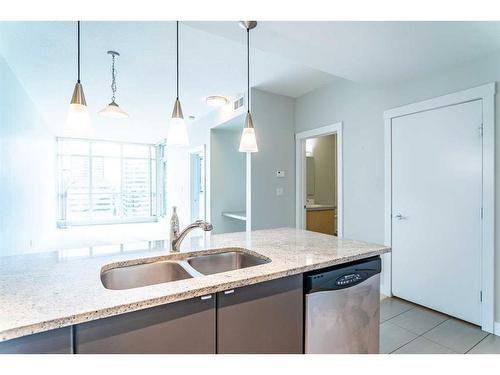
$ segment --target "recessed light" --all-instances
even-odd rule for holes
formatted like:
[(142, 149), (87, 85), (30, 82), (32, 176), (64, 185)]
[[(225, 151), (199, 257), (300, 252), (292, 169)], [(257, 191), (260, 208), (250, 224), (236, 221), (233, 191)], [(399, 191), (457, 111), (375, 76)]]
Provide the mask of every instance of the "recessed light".
[(229, 101), (226, 97), (217, 95), (213, 95), (211, 96), (207, 96), (205, 100), (207, 105), (214, 106), (221, 106), (227, 104)]

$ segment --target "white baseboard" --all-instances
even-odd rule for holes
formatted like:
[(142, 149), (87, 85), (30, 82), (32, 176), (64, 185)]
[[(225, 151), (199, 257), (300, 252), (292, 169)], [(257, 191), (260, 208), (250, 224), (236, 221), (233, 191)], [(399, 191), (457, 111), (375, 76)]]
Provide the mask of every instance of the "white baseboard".
[(497, 335), (495, 336), (500, 336), (500, 322), (494, 322), (494, 330), (493, 334)]

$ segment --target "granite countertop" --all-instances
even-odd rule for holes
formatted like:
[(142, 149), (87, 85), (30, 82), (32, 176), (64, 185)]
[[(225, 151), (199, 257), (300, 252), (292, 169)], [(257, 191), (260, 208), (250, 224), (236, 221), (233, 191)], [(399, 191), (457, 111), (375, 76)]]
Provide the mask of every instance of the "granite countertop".
[[(193, 236), (185, 239), (180, 253), (170, 255), (166, 241), (151, 241), (139, 243), (98, 246), (0, 258), (0, 341), (142, 309), (278, 278), (385, 253), (391, 251), (388, 247), (290, 228), (277, 229), (214, 235), (193, 232)], [(102, 267), (115, 262), (125, 262), (136, 259), (154, 257), (179, 259), (195, 253), (206, 252), (218, 248), (243, 248), (270, 258), (271, 262), (266, 264), (233, 271), (126, 290), (109, 290), (103, 287), (100, 280), (100, 274)]]

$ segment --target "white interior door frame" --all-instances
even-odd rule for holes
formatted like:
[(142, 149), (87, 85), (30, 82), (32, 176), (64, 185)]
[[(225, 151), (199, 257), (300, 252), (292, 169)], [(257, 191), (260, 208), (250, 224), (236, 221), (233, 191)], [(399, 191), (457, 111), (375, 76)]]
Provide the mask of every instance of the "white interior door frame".
[[(384, 241), (386, 245), (392, 246), (392, 126), (392, 119), (399, 117), (416, 113), (477, 100), (482, 100), (483, 141), (482, 154), (482, 209), (483, 215), (482, 226), (481, 269), (480, 273), (482, 294), (481, 313), (481, 326), (484, 331), (493, 333), (495, 324), (494, 320), (495, 296), (494, 292), (495, 252), (495, 238), (494, 234), (495, 222), (495, 177), (494, 173), (495, 167), (495, 110), (494, 106), (495, 96), (495, 83), (490, 83), (481, 86), (388, 110), (384, 112), (385, 152), (385, 203), (384, 224), (385, 228)], [(384, 254), (383, 259), (383, 270), (381, 286), (381, 293), (392, 296), (391, 254)]]
[(339, 237), (343, 236), (343, 148), (342, 144), (343, 140), (342, 134), (343, 122), (338, 122), (333, 124), (307, 131), (296, 133), (295, 137), (296, 139), (296, 227), (300, 229), (305, 229), (306, 222), (304, 206), (306, 201), (305, 164), (306, 153), (305, 152), (305, 143), (306, 139), (335, 134), (337, 135), (337, 232)]
[(192, 193), (192, 167), (191, 163), (192, 163), (191, 159), (193, 154), (202, 154), (203, 158), (204, 172), (204, 178), (202, 182), (203, 186), (204, 196), (203, 202), (199, 202), (204, 206), (204, 220), (207, 220), (207, 200), (208, 202), (207, 195), (207, 160), (206, 146), (205, 144), (189, 149), (189, 163), (190, 165), (189, 178), (190, 200), (189, 209), (190, 214), (192, 210), (191, 204), (192, 206), (192, 198), (193, 200)]

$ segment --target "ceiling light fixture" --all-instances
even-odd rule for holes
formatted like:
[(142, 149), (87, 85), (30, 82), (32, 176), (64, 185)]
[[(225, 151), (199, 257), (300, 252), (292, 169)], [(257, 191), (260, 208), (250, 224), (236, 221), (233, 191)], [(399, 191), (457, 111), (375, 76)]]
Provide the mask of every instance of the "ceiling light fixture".
[(242, 132), (242, 134), (239, 148), (239, 152), (245, 152), (249, 153), (258, 152), (258, 150), (252, 116), (251, 113), (250, 83), (250, 77), (249, 34), (250, 30), (257, 26), (257, 21), (240, 21), (239, 25), (247, 31), (247, 113), (245, 121), (245, 126)]
[(116, 93), (117, 89), (116, 80), (115, 57), (121, 55), (115, 51), (108, 51), (107, 53), (112, 56), (111, 73), (112, 77), (111, 86), (112, 92), (111, 103), (109, 103), (107, 107), (98, 112), (102, 116), (112, 118), (127, 118), (130, 116), (126, 112), (121, 109), (115, 101)]
[(226, 105), (229, 101), (226, 97), (218, 95), (210, 95), (212, 96), (207, 96), (205, 100), (207, 105), (215, 107)]
[(179, 98), (179, 21), (176, 21), (176, 65), (177, 69), (176, 74), (176, 98), (172, 115), (169, 126), (167, 140), (167, 145), (177, 147), (184, 147), (189, 146), (189, 141), (187, 129), (185, 121), (183, 115), (181, 105)]
[(80, 78), (80, 21), (77, 21), (77, 81), (75, 85), (67, 116), (66, 125), (66, 132), (71, 135), (76, 136), (88, 136), (92, 135), (92, 131), (89, 114), (83, 89)]

